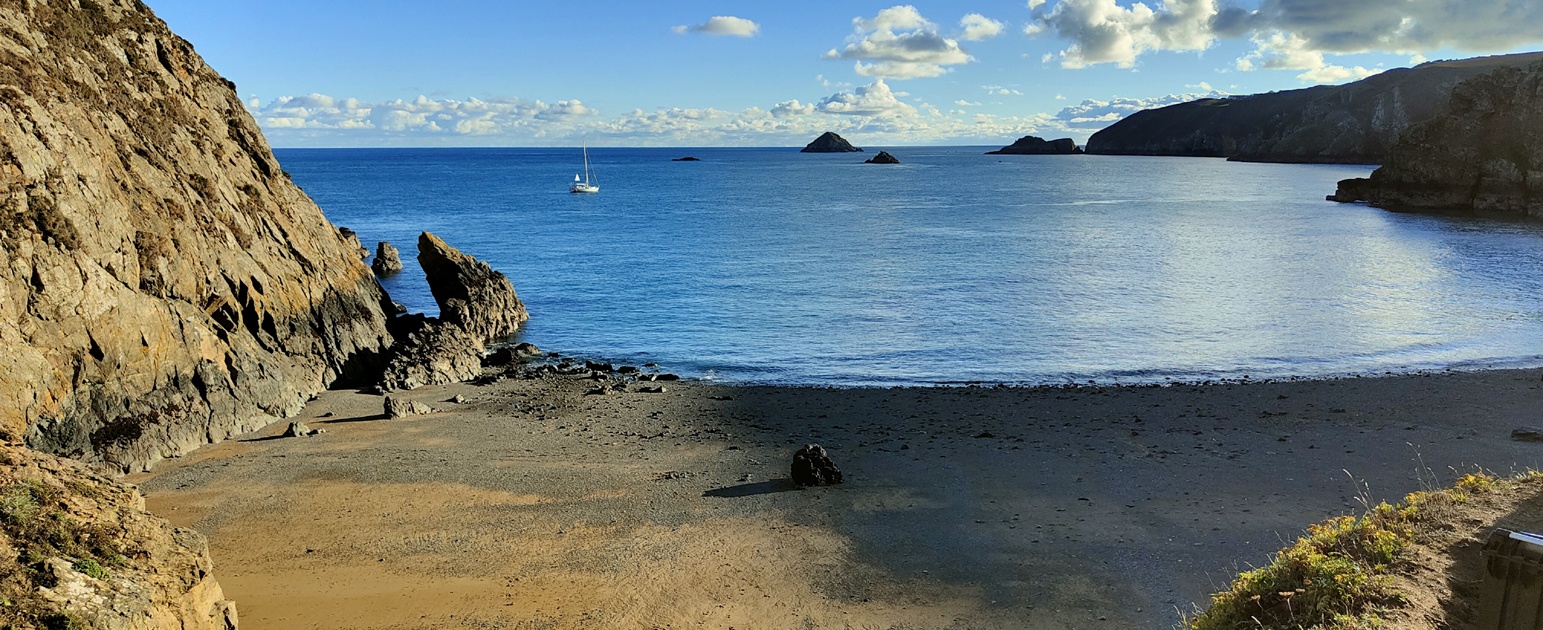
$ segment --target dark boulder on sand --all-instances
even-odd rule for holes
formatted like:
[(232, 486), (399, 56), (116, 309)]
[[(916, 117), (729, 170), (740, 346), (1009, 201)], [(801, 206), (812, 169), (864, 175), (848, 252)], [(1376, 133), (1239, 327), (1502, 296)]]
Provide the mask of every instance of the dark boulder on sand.
[(1082, 154), (1083, 152), (1071, 138), (1065, 138), (1049, 141), (1033, 136), (1025, 136), (1007, 146), (997, 150), (987, 152), (986, 154), (1049, 155), (1056, 154)]
[(824, 448), (816, 444), (807, 444), (794, 454), (791, 470), (791, 475), (794, 482), (801, 486), (810, 486), (833, 485), (843, 483), (843, 474), (830, 458)]
[(862, 152), (863, 149), (855, 147), (836, 133), (827, 131), (803, 148), (800, 152), (810, 153)]
[(896, 157), (882, 150), (880, 153), (869, 159), (863, 162), (869, 164), (899, 164), (900, 162)]

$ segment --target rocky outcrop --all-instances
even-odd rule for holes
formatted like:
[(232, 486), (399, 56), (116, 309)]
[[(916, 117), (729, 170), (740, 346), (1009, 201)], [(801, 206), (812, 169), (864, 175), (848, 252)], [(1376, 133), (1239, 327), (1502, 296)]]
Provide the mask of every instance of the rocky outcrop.
[(237, 627), (236, 607), (226, 598), (214, 577), (205, 539), (194, 531), (178, 528), (144, 511), (144, 499), (134, 487), (117, 482), (81, 463), (7, 445), (0, 445), (0, 576), (0, 617), (8, 628), (92, 628), (108, 630), (232, 630)]
[(387, 366), (379, 388), (386, 391), (468, 380), (481, 373), (482, 354), (490, 344), (513, 336), (529, 316), (507, 278), (484, 263), (453, 248), (433, 234), (425, 232), (420, 235), (418, 259), (440, 310), (440, 318), (401, 318), (401, 338)]
[(696, 162), (701, 160), (695, 157), (688, 156), (681, 157), (672, 159), (672, 161), (677, 162)]
[(378, 243), (374, 259), (371, 264), (371, 269), (377, 276), (382, 277), (393, 275), (402, 271), (403, 267), (398, 250), (388, 242), (382, 241)]
[(878, 154), (864, 162), (868, 164), (899, 164), (900, 160), (894, 156), (884, 151), (878, 152)]
[(997, 150), (985, 152), (989, 154), (1043, 155), (1064, 154), (1079, 154), (1084, 153), (1071, 138), (1065, 138), (1049, 141), (1033, 136), (1024, 136), (1007, 146)]
[(1411, 68), (1394, 69), (1350, 84), (1223, 98), (1208, 98), (1135, 113), (1090, 137), (1085, 151), (1095, 154), (1225, 157), (1245, 161), (1327, 163), (1381, 163), (1400, 136), (1414, 124), (1429, 119), (1444, 110), (1455, 84), (1500, 67), (1521, 67), (1543, 58), (1543, 52), (1427, 63)]
[(809, 153), (861, 152), (863, 149), (855, 147), (836, 133), (827, 131), (804, 147), (800, 152)]
[(1451, 210), (1523, 214), (1543, 218), (1543, 61), (1524, 69), (1509, 67), (1460, 83), (1452, 92), (1449, 111), (1409, 130), (1393, 148), (1386, 162), (1368, 178), (1342, 180), (1330, 200), (1346, 202), (1365, 201), (1375, 206), (1399, 210)]
[(841, 471), (830, 458), (824, 448), (816, 444), (807, 444), (795, 453), (791, 466), (791, 478), (797, 485), (806, 486), (834, 485), (843, 483), (844, 477)]
[(48, 452), (104, 462), (119, 469), (134, 470), (291, 415), (313, 394), (340, 380), (369, 377), (371, 365), (390, 341), (379, 286), (350, 239), (328, 223), (316, 205), (287, 178), (230, 82), (221, 77), (137, 0), (52, 0), (0, 3), (0, 435)]

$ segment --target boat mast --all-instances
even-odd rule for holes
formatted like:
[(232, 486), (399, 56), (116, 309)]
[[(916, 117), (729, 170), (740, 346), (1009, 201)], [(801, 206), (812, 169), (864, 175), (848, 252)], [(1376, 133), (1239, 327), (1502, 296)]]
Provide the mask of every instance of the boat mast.
[(588, 160), (587, 155), (587, 145), (583, 146), (583, 151), (585, 170), (585, 178), (584, 182), (586, 185), (590, 183), (590, 169)]

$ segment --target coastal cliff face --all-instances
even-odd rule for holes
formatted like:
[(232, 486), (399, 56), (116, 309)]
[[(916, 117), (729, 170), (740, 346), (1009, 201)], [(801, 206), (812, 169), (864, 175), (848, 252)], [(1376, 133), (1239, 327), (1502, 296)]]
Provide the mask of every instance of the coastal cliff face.
[(358, 255), (358, 243), (331, 227), (311, 200), (289, 181), (233, 88), (137, 0), (0, 0), (0, 439), (132, 471), (293, 414), (309, 397), (339, 379), (362, 378), (390, 341), (380, 286)]
[(117, 482), (81, 463), (12, 446), (0, 445), (0, 602), (0, 626), (19, 628), (94, 628), (104, 630), (234, 630), (237, 626), (237, 612), (214, 577), (204, 536), (175, 526), (144, 511), (144, 499), (134, 487)]
[(1399, 210), (1455, 210), (1524, 214), (1543, 218), (1543, 61), (1526, 68), (1506, 68), (1463, 82), (1453, 90), (1449, 111), (1409, 130), (1392, 150), (1385, 164), (1366, 178), (1343, 180), (1330, 200), (1345, 202), (1366, 201), (1375, 206)]
[(1413, 124), (1427, 120), (1444, 110), (1455, 84), (1497, 68), (1523, 66), (1543, 58), (1543, 52), (1421, 64), (1413, 68), (1392, 70), (1348, 84), (1216, 99), (1204, 99), (1138, 112), (1091, 136), (1086, 151), (1093, 154), (1222, 157), (1243, 161), (1324, 163), (1381, 163), (1395, 142)]

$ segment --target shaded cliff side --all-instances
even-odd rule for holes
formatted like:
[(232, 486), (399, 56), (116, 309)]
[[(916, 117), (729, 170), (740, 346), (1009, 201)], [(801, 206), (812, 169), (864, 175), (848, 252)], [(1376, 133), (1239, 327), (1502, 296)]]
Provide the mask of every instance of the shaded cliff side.
[(1448, 111), (1409, 130), (1392, 149), (1385, 163), (1368, 178), (1342, 180), (1331, 200), (1346, 202), (1366, 201), (1375, 206), (1398, 210), (1450, 210), (1525, 214), (1543, 218), (1543, 61), (1524, 68), (1507, 67), (1461, 83), (1453, 90)]
[(332, 227), (311, 200), (288, 180), (230, 83), (212, 70), (138, 0), (0, 0), (0, 438), (130, 471), (293, 414), (313, 394), (339, 379), (362, 377), (389, 341), (379, 284), (357, 254), (358, 243)]
[(1432, 62), (1411, 68), (1395, 69), (1349, 84), (1216, 99), (1205, 99), (1138, 112), (1091, 136), (1085, 151), (1095, 154), (1219, 157), (1248, 161), (1325, 163), (1381, 163), (1404, 130), (1443, 111), (1455, 84), (1500, 67), (1523, 66), (1543, 58), (1543, 52)]
[(206, 539), (194, 531), (178, 528), (144, 511), (144, 499), (134, 487), (115, 481), (81, 463), (15, 447), (0, 444), (0, 551), (0, 626), (8, 628), (91, 628), (105, 630), (145, 630), (155, 628), (186, 630), (234, 630), (237, 626), (236, 609), (213, 576)]

